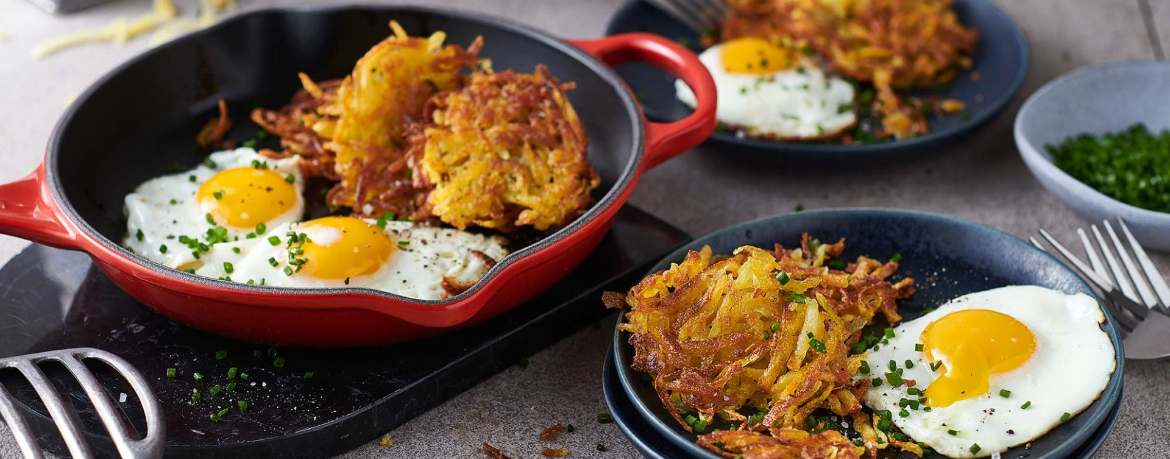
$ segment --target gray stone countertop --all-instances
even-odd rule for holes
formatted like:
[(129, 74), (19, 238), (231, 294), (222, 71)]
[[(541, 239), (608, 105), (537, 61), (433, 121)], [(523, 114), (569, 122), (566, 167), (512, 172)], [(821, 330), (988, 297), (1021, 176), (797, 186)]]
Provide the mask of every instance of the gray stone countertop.
[[(698, 148), (647, 173), (630, 201), (697, 236), (737, 222), (804, 208), (886, 207), (938, 212), (987, 224), (1020, 236), (1031, 235), (1039, 225), (1066, 236), (1085, 223), (1036, 183), (1019, 158), (1011, 134), (1011, 123), (1022, 100), (1048, 80), (1084, 65), (1116, 60), (1159, 57), (1170, 44), (1170, 3), (1159, 0), (995, 0), (1015, 18), (1028, 36), (1032, 49), (1031, 70), (1021, 96), (984, 130), (923, 159), (885, 167), (836, 172), (763, 168), (724, 160), (715, 148)], [(612, 317), (598, 330), (589, 328), (532, 357), (528, 368), (513, 367), (389, 433), (397, 443), (388, 449), (374, 442), (341, 456), (349, 459), (484, 457), (478, 445), (487, 440), (513, 457), (538, 457), (542, 446), (535, 438), (544, 427), (560, 422), (574, 424), (577, 430), (556, 443), (569, 448), (571, 457), (621, 458), (638, 456), (614, 424), (598, 425), (594, 418), (605, 409), (600, 386), (601, 364), (611, 338)], [(52, 17), (19, 0), (0, 1), (0, 29), (7, 37), (0, 42), (0, 166), (0, 183), (17, 179), (36, 167), (54, 124), (71, 99), (108, 70), (147, 48), (145, 37), (120, 45), (84, 46), (35, 62), (28, 55), (31, 46), (51, 35), (104, 24), (119, 16), (132, 16), (150, 7), (146, 0), (117, 0), (72, 16)], [(1125, 393), (1119, 420), (1096, 457), (1170, 457), (1165, 426), (1170, 425), (1170, 404), (1159, 381), (1170, 381), (1170, 361), (1130, 362), (1125, 371)], [(611, 14), (626, 0), (446, 0), (415, 3), (448, 5), (513, 19), (565, 37), (600, 37)], [(239, 0), (244, 10), (276, 5), (316, 5), (342, 2), (326, 1)], [(0, 235), (0, 262), (6, 261), (26, 246), (26, 241)], [(6, 430), (0, 425), (0, 458), (20, 457)], [(1155, 255), (1159, 268), (1170, 274), (1170, 257)], [(190, 15), (196, 1), (175, 0)], [(596, 451), (598, 442), (608, 447), (606, 452)]]

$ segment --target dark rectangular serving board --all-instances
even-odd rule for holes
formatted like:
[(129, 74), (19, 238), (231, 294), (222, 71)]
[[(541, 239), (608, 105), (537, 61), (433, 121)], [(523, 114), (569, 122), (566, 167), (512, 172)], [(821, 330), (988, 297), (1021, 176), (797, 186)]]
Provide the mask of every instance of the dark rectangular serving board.
[[(561, 283), (525, 305), (483, 324), (433, 339), (377, 348), (341, 350), (274, 349), (214, 336), (172, 322), (130, 299), (94, 267), (85, 254), (33, 245), (14, 257), (0, 272), (0, 357), (73, 347), (93, 347), (110, 351), (128, 360), (147, 377), (163, 405), (167, 426), (166, 458), (301, 457), (328, 457), (364, 444), (553, 343), (597, 321), (607, 313), (598, 298), (605, 288), (623, 288), (637, 281), (660, 258), (690, 240), (684, 232), (640, 210), (628, 206), (621, 210), (608, 235), (594, 253)], [(60, 369), (46, 364), (43, 369), (78, 410), (92, 444), (105, 457), (114, 457), (113, 446), (80, 388)], [(13, 372), (0, 372), (0, 380), (25, 406), (27, 419), (39, 430), (42, 445), (60, 454), (66, 451), (31, 387)], [(128, 401), (119, 405), (135, 429), (145, 431), (144, 419), (131, 389), (111, 372), (93, 368), (114, 401), (128, 393)], [(209, 415), (227, 406), (234, 409), (220, 421), (212, 422)], [(227, 378), (231, 367), (249, 375), (248, 381)], [(210, 395), (211, 386), (225, 387), (234, 380), (237, 388)], [(240, 414), (237, 401), (246, 400), (249, 410)], [(166, 378), (167, 368), (177, 368), (176, 379)], [(200, 390), (202, 401), (192, 401), (192, 390)], [(195, 372), (205, 375), (202, 384), (194, 381)], [(283, 367), (274, 366), (277, 357), (283, 358)], [(218, 351), (227, 351), (225, 358), (217, 359)]]

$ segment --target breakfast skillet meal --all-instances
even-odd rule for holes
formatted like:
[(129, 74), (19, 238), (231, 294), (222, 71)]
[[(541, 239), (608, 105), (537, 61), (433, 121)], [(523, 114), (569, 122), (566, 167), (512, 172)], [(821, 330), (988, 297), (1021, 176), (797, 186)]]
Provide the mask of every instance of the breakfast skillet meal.
[(996, 456), (1014, 446), (1029, 443), (1088, 407), (1105, 389), (1116, 366), (1113, 345), (1100, 326), (1106, 318), (1094, 299), (1084, 294), (1070, 295), (1038, 286), (1011, 286), (959, 296), (913, 320), (902, 322), (897, 303), (915, 293), (913, 278), (898, 278), (899, 255), (885, 262), (864, 256), (848, 262), (841, 257), (845, 242), (823, 243), (804, 234), (799, 247), (789, 249), (777, 244), (772, 251), (745, 245), (730, 255), (713, 255), (709, 247), (689, 252), (684, 260), (645, 278), (625, 294), (609, 292), (603, 298), (608, 307), (628, 309), (619, 330), (627, 333), (634, 351), (632, 369), (648, 374), (663, 406), (684, 430), (697, 434), (696, 444), (728, 458), (842, 458), (877, 457), (878, 450), (904, 450), (920, 456), (932, 452), (954, 458)]
[[(203, 148), (220, 149), (194, 169), (147, 180), (126, 197), (127, 248), (160, 264), (212, 278), (251, 284), (292, 287), (365, 287), (421, 299), (441, 299), (468, 289), (509, 251), (503, 235), (527, 226), (539, 231), (565, 225), (581, 215), (594, 202), (590, 193), (601, 181), (587, 159), (588, 137), (564, 91), (574, 88), (572, 83), (562, 84), (541, 65), (531, 74), (492, 71), (490, 61), (478, 58), (482, 38), (466, 47), (442, 44), (446, 36), (440, 31), (427, 38), (410, 37), (396, 22), (391, 23), (394, 34), (369, 50), (346, 79), (316, 82), (301, 73), (302, 88), (287, 105), (277, 110), (255, 109), (251, 118), (267, 132), (280, 138), (281, 151), (235, 146), (224, 138), (232, 125), (222, 100), (219, 115), (205, 126), (196, 140)], [(325, 196), (330, 215), (306, 221), (306, 182), (321, 179), (333, 184)], [(478, 233), (464, 231), (472, 226), (491, 230)]]
[[(946, 87), (962, 70), (971, 69), (978, 32), (961, 24), (949, 0), (727, 0), (730, 13), (719, 31), (705, 31), (700, 40), (707, 48), (699, 57), (714, 77), (718, 92), (718, 119), (724, 128), (739, 136), (781, 141), (827, 141), (850, 143), (904, 138), (928, 134), (927, 118), (964, 111), (964, 102), (935, 96), (899, 94), (895, 91)], [(676, 82), (677, 99), (693, 107), (696, 99), (682, 81)]]

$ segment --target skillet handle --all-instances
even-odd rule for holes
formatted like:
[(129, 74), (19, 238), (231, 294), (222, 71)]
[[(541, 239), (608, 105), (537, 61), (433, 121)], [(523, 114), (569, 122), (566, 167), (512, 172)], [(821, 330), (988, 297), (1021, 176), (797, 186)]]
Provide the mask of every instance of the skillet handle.
[(51, 246), (66, 248), (76, 248), (76, 234), (63, 224), (60, 211), (53, 202), (48, 190), (43, 187), (44, 179), (43, 164), (26, 177), (10, 183), (0, 185), (0, 234), (7, 234)]
[(598, 39), (567, 40), (572, 44), (586, 51), (611, 66), (634, 61), (643, 62), (659, 67), (687, 83), (696, 95), (697, 103), (696, 109), (688, 116), (676, 122), (664, 123), (646, 121), (643, 115), (647, 133), (646, 154), (640, 170), (643, 172), (699, 144), (712, 134), (716, 125), (716, 90), (712, 77), (693, 52), (666, 38), (648, 33), (626, 33)]

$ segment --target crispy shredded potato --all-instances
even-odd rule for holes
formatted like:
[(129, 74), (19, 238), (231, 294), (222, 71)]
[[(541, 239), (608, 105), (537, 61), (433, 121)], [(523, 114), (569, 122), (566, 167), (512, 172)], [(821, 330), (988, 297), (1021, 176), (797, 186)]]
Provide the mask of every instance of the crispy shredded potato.
[[(849, 416), (865, 425), (855, 426), (872, 455), (889, 443), (869, 429), (872, 439), (865, 436), (867, 421), (860, 402), (870, 388), (867, 380), (852, 381), (864, 356), (850, 356), (850, 345), (860, 339), (861, 331), (880, 312), (890, 324), (900, 321), (896, 301), (913, 294), (913, 279), (907, 278), (892, 284), (888, 279), (898, 267), (896, 262), (883, 263), (862, 256), (839, 271), (824, 266), (825, 260), (841, 256), (845, 241), (824, 245), (804, 234), (800, 248), (788, 250), (777, 244), (772, 252), (750, 246), (739, 247), (731, 257), (714, 257), (709, 247), (690, 252), (683, 262), (646, 278), (624, 295), (609, 292), (603, 299), (609, 307), (630, 308), (620, 329), (631, 334), (629, 341), (636, 350), (632, 368), (650, 374), (659, 397), (674, 418), (689, 432), (695, 424), (684, 421), (683, 413), (695, 413), (704, 427), (716, 417), (740, 424), (738, 434), (713, 433), (701, 438), (699, 443), (713, 449), (718, 441), (727, 457), (742, 453), (745, 458), (857, 457), (863, 449), (833, 434), (808, 435), (809, 417), (815, 409), (827, 409), (840, 416)], [(751, 437), (752, 432), (769, 431), (774, 439)], [(741, 408), (756, 413), (745, 417)], [(805, 451), (817, 452), (811, 456), (801, 456)]]
[(587, 159), (588, 140), (582, 123), (563, 92), (574, 87), (572, 83), (562, 84), (541, 64), (533, 74), (477, 72), (462, 89), (435, 96), (429, 109), (432, 123), (413, 136), (414, 150), (419, 152), (422, 178), (435, 187), (427, 201), (433, 213), (444, 222), (461, 229), (476, 225), (508, 232), (526, 224), (541, 230), (566, 224), (580, 215), (594, 202), (590, 192), (600, 184), (600, 178)]
[(893, 89), (926, 88), (947, 84), (961, 69), (971, 68), (978, 32), (961, 24), (952, 8), (952, 0), (728, 0), (731, 12), (721, 31), (724, 40), (742, 37), (757, 37), (814, 50), (831, 65), (832, 69), (853, 80), (872, 83), (878, 92), (872, 105), (882, 117), (878, 136), (908, 137), (928, 133), (922, 103), (901, 101)]

